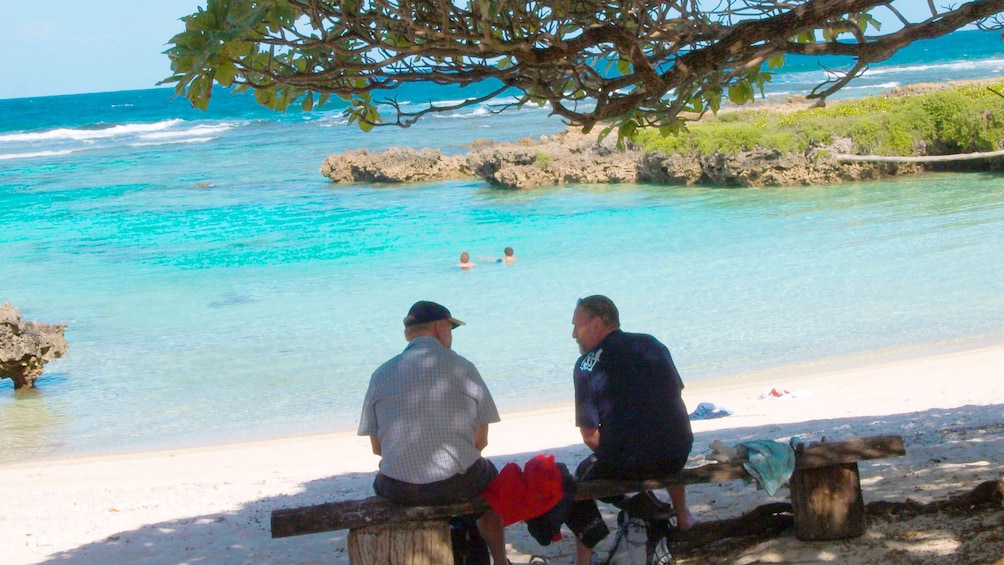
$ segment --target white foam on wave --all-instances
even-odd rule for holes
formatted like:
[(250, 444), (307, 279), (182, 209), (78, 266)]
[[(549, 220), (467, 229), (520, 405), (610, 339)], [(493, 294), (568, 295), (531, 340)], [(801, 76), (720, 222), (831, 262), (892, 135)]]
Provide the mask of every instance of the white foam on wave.
[(66, 155), (75, 152), (71, 150), (62, 150), (58, 151), (44, 151), (24, 153), (20, 153), (0, 154), (0, 160), (23, 159), (42, 157), (46, 157)]
[(481, 118), (497, 114), (501, 110), (507, 113), (514, 112), (550, 112), (549, 106), (539, 106), (532, 104), (527, 104), (521, 108), (511, 107), (502, 109), (500, 104), (495, 111), (488, 106), (477, 106), (468, 108), (463, 111), (459, 111), (446, 113), (432, 113), (431, 117), (442, 119), (464, 119)]
[(209, 134), (218, 134), (234, 128), (238, 124), (226, 122), (210, 125), (197, 125), (190, 127), (178, 127), (188, 123), (181, 119), (171, 119), (152, 123), (134, 123), (92, 128), (60, 128), (39, 132), (22, 132), (0, 135), (0, 143), (78, 142), (83, 143), (133, 136), (142, 139), (163, 139), (182, 138), (190, 136), (203, 137)]
[(170, 128), (185, 121), (180, 119), (171, 119), (147, 124), (141, 123), (116, 125), (107, 127), (91, 128), (60, 128), (39, 132), (23, 132), (0, 135), (0, 142), (27, 142), (50, 141), (85, 141), (110, 138), (118, 136), (160, 131)]
[(899, 87), (901, 83), (893, 81), (892, 82), (888, 82), (859, 85), (853, 82), (841, 89), (845, 91), (860, 90), (885, 89), (890, 89)]
[(174, 139), (161, 141), (139, 142), (127, 144), (131, 147), (142, 147), (166, 145), (179, 144), (203, 143), (215, 140), (218, 137), (212, 136), (207, 137), (194, 137), (183, 139)]
[(924, 74), (949, 74), (970, 75), (974, 73), (984, 73), (990, 76), (1004, 68), (1004, 58), (986, 58), (982, 59), (964, 60), (941, 63), (909, 65), (872, 66), (862, 76), (869, 77), (907, 73)]
[[(892, 79), (898, 75), (911, 75), (904, 80), (893, 81), (889, 80), (879, 84), (870, 84), (861, 88), (891, 88), (907, 83), (918, 82), (916, 75), (949, 76), (957, 75), (960, 79), (973, 76), (978, 73), (983, 73), (989, 76), (1004, 70), (1004, 58), (994, 58), (968, 59), (953, 61), (902, 65), (892, 64), (870, 66), (855, 82), (860, 84), (862, 79), (873, 80)], [(835, 76), (840, 73), (830, 70), (822, 64), (818, 69), (775, 73), (771, 84), (815, 84), (829, 77)]]
[(433, 116), (440, 119), (467, 119), (481, 117), (488, 115), (491, 113), (487, 108), (481, 107), (477, 107), (465, 112), (435, 113)]
[(223, 123), (215, 125), (200, 125), (189, 128), (177, 130), (158, 131), (149, 133), (142, 133), (137, 136), (144, 140), (155, 140), (176, 139), (190, 136), (203, 137), (207, 135), (222, 133), (235, 127), (234, 124)]
[(347, 118), (341, 114), (336, 115), (330, 115), (322, 117), (316, 120), (314, 124), (321, 127), (345, 126), (348, 122)]

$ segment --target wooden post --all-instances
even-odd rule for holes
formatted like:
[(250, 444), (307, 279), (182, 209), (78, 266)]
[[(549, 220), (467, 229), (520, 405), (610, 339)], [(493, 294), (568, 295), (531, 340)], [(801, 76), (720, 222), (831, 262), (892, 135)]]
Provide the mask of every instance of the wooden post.
[(801, 540), (814, 541), (843, 539), (862, 535), (866, 528), (863, 500), (857, 463), (846, 463), (815, 468), (796, 469), (789, 481), (796, 537)]
[(419, 522), (399, 523), (358, 528), (350, 530), (347, 544), (350, 565), (454, 565), (451, 537), (448, 520), (428, 520)]

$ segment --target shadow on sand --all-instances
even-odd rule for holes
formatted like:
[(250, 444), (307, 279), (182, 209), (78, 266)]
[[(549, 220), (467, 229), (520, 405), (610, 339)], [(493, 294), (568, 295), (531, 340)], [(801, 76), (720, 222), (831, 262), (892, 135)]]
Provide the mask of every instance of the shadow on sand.
[[(309, 481), (298, 494), (256, 499), (231, 512), (192, 516), (149, 525), (51, 555), (44, 563), (91, 565), (97, 563), (123, 563), (151, 565), (285, 563), (302, 565), (340, 560), (347, 563), (345, 531), (277, 539), (270, 538), (269, 525), (271, 510), (315, 504), (321, 501), (367, 497), (370, 491), (360, 492), (359, 484), (369, 485), (373, 474), (351, 473)], [(822, 434), (836, 441), (847, 437), (892, 434), (903, 435), (911, 465), (906, 472), (932, 476), (923, 491), (897, 489), (890, 478), (904, 472), (893, 459), (861, 463), (865, 502), (881, 499), (903, 500), (920, 496), (931, 499), (957, 493), (957, 485), (999, 478), (1004, 465), (999, 454), (1004, 453), (1004, 404), (986, 406), (967, 406), (951, 409), (933, 409), (915, 413), (822, 420), (740, 428), (729, 428), (695, 434), (694, 453), (700, 455), (714, 438), (730, 444), (756, 439), (784, 439), (797, 435), (809, 441), (817, 441)], [(701, 499), (711, 509), (721, 506), (748, 509), (769, 500), (753, 486), (737, 483), (738, 488), (727, 489), (719, 485), (694, 485), (691, 500)], [(569, 540), (542, 549), (527, 536), (510, 536), (513, 552), (527, 555), (540, 554), (563, 557), (573, 554)], [(575, 445), (549, 451), (572, 468), (586, 453), (586, 447)], [(521, 453), (492, 458), (499, 467), (512, 460), (522, 464), (536, 453)], [(951, 466), (952, 485), (942, 489), (937, 482), (938, 467)], [(983, 464), (962, 460), (963, 454), (971, 454), (974, 443), (978, 443)], [(509, 528), (525, 532), (525, 526), (517, 523)], [(964, 555), (966, 542), (964, 538), (957, 552)], [(787, 498), (786, 488), (778, 496)], [(698, 489), (706, 489), (703, 498)], [(614, 515), (607, 509), (608, 519)]]

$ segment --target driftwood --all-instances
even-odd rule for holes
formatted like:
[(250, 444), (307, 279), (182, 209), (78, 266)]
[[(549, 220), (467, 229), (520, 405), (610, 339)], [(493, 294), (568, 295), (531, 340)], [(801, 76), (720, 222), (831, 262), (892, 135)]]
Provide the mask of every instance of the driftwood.
[(688, 531), (671, 530), (667, 538), (674, 553), (707, 545), (731, 538), (751, 538), (761, 539), (778, 536), (793, 525), (792, 504), (784, 502), (778, 502), (760, 506), (738, 517), (734, 518), (698, 523)]
[[(717, 555), (781, 536), (793, 525), (792, 506), (787, 503), (772, 503), (757, 507), (737, 518), (702, 522), (687, 532), (671, 531), (668, 539), (671, 543), (670, 549), (677, 558), (697, 558), (712, 551)], [(981, 483), (971, 490), (946, 499), (925, 503), (919, 503), (910, 499), (903, 501), (877, 501), (865, 504), (865, 513), (869, 520), (905, 521), (921, 515), (944, 514), (963, 516), (984, 511), (993, 511), (1004, 507), (1004, 479)], [(706, 562), (703, 558), (696, 562)]]
[(838, 154), (834, 155), (834, 159), (839, 162), (881, 162), (904, 163), (952, 162), (976, 160), (1004, 157), (1004, 150), (996, 150), (998, 151), (968, 153), (948, 155), (903, 156), (864, 155)]
[(906, 520), (917, 516), (941, 513), (964, 515), (981, 509), (998, 508), (1004, 508), (1004, 479), (982, 482), (970, 491), (947, 498), (949, 499), (922, 503), (909, 499), (903, 502), (887, 501), (876, 501), (866, 504), (866, 512), (869, 517)]

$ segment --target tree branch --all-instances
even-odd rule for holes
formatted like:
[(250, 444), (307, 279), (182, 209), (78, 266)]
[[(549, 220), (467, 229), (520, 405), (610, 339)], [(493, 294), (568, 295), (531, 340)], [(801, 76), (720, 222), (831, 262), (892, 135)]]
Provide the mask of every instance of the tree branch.
[[(602, 121), (614, 125), (622, 136), (639, 127), (679, 127), (690, 113), (717, 112), (724, 97), (736, 104), (750, 102), (772, 74), (763, 64), (790, 54), (824, 57), (837, 55), (853, 58), (851, 68), (815, 87), (808, 95), (822, 101), (854, 80), (871, 63), (883, 61), (914, 41), (942, 36), (974, 22), (986, 29), (1000, 29), (1004, 0), (972, 0), (939, 10), (931, 0), (927, 2), (929, 14), (912, 23), (893, 0), (721, 0), (713, 10), (704, 10), (698, 0), (541, 0), (531, 3), (513, 0), (207, 0), (206, 8), (185, 18), (186, 31), (173, 37), (168, 52), (174, 74), (163, 82), (176, 84), (176, 91), (204, 109), (214, 85), (254, 90), (260, 103), (281, 110), (298, 100), (306, 109), (334, 94), (347, 102), (346, 113), (362, 127), (389, 125), (407, 127), (425, 115), (488, 102), (512, 89), (519, 91), (515, 105), (544, 101), (556, 115), (587, 131)], [(373, 100), (374, 92), (392, 90), (408, 83), (470, 85), (494, 81), (487, 93), (448, 105), (427, 104), (421, 111), (408, 112), (392, 98)], [(881, 35), (872, 10), (887, 10), (902, 26)], [(376, 107), (388, 106), (397, 116), (384, 122)]]

